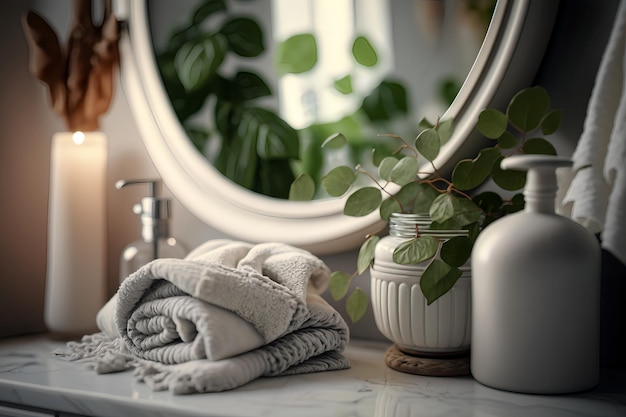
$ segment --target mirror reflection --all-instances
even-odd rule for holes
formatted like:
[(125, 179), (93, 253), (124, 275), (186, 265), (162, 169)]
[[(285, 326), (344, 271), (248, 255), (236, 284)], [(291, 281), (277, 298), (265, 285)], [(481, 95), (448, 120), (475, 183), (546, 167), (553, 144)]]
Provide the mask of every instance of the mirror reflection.
[[(394, 133), (408, 138), (417, 135), (419, 121), (424, 117), (433, 120), (442, 115), (455, 98), (479, 51), (495, 5), (495, 0), (212, 0), (176, 2), (176, 13), (172, 13), (171, 3), (166, 0), (150, 0), (149, 5), (152, 39), (162, 80), (177, 116), (192, 143), (221, 173), (243, 187), (271, 197), (287, 198), (290, 184), (299, 173), (306, 172), (319, 182), (331, 165), (364, 163), (371, 147), (385, 145), (378, 133)], [(327, 137), (339, 131), (350, 140), (346, 152), (325, 152), (321, 145)]]

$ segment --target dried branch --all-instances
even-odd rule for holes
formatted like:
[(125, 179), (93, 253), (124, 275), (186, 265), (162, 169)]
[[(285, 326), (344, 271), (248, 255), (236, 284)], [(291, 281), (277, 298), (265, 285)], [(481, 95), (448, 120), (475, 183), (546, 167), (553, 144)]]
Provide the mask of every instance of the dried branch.
[(104, 0), (103, 18), (99, 26), (92, 21), (92, 7), (91, 0), (73, 0), (73, 16), (66, 48), (62, 48), (54, 31), (44, 19), (33, 11), (29, 11), (23, 20), (23, 26), (30, 52), (29, 65), (30, 72), (48, 86), (53, 110), (64, 119), (68, 128), (73, 131), (79, 130), (90, 131), (98, 129), (100, 116), (108, 110), (113, 96), (114, 86), (114, 77), (119, 64), (119, 24), (112, 12), (111, 0)]

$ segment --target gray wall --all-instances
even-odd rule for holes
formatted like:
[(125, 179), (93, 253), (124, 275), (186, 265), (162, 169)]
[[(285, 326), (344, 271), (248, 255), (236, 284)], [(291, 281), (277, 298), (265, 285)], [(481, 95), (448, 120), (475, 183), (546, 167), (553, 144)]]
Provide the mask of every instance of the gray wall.
[[(27, 67), (28, 53), (20, 22), (21, 17), (29, 8), (38, 11), (64, 36), (70, 19), (70, 0), (5, 0), (0, 3), (0, 27), (4, 28), (0, 47), (0, 197), (0, 336), (43, 331), (43, 307), (46, 255), (47, 211), (50, 140), (52, 134), (65, 128), (61, 120), (50, 111), (44, 86), (30, 75)], [(557, 146), (561, 154), (570, 155), (580, 134), (595, 75), (613, 20), (618, 0), (563, 0), (551, 42), (536, 81), (548, 89), (552, 96), (554, 106), (564, 109), (564, 125), (557, 139)], [(137, 218), (131, 211), (132, 204), (142, 196), (141, 190), (116, 191), (112, 185), (117, 179), (157, 176), (156, 171), (146, 153), (122, 91), (118, 89), (112, 107), (103, 119), (101, 129), (109, 137), (109, 194), (108, 199), (109, 233), (109, 292), (116, 289), (119, 253), (126, 244), (138, 237), (139, 229)], [(174, 200), (172, 232), (190, 249), (208, 239), (224, 236), (204, 225)], [(332, 268), (353, 268), (357, 253), (351, 252), (324, 258)], [(355, 335), (365, 334), (374, 327), (370, 316), (353, 329)]]

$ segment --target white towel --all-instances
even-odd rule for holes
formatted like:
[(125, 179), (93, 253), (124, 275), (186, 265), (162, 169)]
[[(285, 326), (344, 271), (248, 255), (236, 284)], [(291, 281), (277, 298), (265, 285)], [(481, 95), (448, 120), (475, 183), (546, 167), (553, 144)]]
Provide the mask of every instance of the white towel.
[(114, 297), (100, 310), (97, 320), (101, 333), (86, 336), (79, 342), (72, 342), (54, 354), (74, 360), (89, 361), (99, 374), (134, 368), (136, 377), (156, 390), (168, 389), (175, 393), (210, 392), (235, 388), (261, 376), (283, 375), (349, 367), (349, 363), (341, 354), (348, 340), (348, 328), (341, 316), (319, 296), (328, 286), (330, 271), (322, 261), (308, 252), (288, 245), (277, 243), (252, 244), (227, 240), (214, 240), (200, 246), (184, 259), (158, 259), (141, 268), (125, 280)]
[(586, 227), (594, 233), (600, 233), (602, 246), (626, 265), (626, 62), (626, 0), (622, 0), (618, 8), (612, 31), (599, 68), (594, 87), (588, 106), (583, 132), (572, 158), (574, 162), (571, 173), (559, 172), (560, 186), (564, 188), (564, 197), (558, 209), (559, 213), (568, 216)]

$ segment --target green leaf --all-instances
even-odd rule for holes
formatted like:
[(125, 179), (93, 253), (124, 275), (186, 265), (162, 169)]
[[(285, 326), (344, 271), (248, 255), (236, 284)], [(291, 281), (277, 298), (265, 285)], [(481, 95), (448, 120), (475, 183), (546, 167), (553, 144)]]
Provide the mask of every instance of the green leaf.
[(440, 195), (434, 200), (429, 212), (432, 220), (441, 224), (448, 223), (448, 228), (459, 228), (472, 223), (479, 221), (481, 216), (481, 211), (479, 207), (475, 205), (472, 201), (466, 198), (453, 195), (449, 193), (445, 193)]
[(433, 128), (436, 126), (425, 117), (423, 118), (422, 118), (418, 124), (418, 128), (419, 132), (420, 132), (425, 129)]
[(223, 37), (219, 36), (210, 36), (195, 42), (187, 42), (181, 46), (174, 59), (174, 66), (178, 77), (186, 91), (193, 91), (202, 88), (215, 73), (224, 60), (224, 44)]
[(227, 9), (226, 5), (224, 0), (210, 0), (202, 3), (201, 6), (197, 8), (192, 19), (193, 25), (199, 24), (212, 15), (221, 11), (226, 11)]
[(439, 196), (439, 192), (429, 185), (414, 181), (403, 186), (398, 192), (395, 197), (384, 200), (380, 207), (380, 213), (381, 219), (388, 221), (390, 217), (391, 213), (397, 212), (416, 213), (428, 213), (430, 207), (435, 199)]
[(283, 199), (288, 199), (291, 185), (295, 180), (292, 168), (289, 160), (284, 159), (274, 160), (267, 160), (259, 159), (259, 166), (252, 191), (271, 197)]
[(250, 100), (261, 97), (268, 96), (272, 94), (270, 89), (264, 81), (256, 74), (248, 72), (238, 72), (235, 77), (235, 82), (240, 96), (245, 100)]
[(419, 133), (415, 141), (415, 146), (418, 152), (428, 160), (433, 161), (437, 156), (439, 152), (441, 145), (439, 134), (435, 128), (426, 129)]
[(363, 99), (361, 109), (372, 122), (387, 122), (394, 117), (407, 114), (408, 108), (407, 91), (400, 83), (384, 80), (375, 88), (372, 91), (368, 96)]
[(306, 72), (312, 69), (316, 64), (318, 59), (317, 50), (317, 43), (313, 34), (307, 33), (295, 35), (287, 39), (278, 45), (277, 56), (277, 68), (282, 75), (289, 73), (298, 74)]
[(226, 22), (223, 26), (221, 31), (225, 36), (232, 51), (238, 55), (244, 57), (255, 57), (260, 55), (265, 49), (263, 42), (263, 33), (258, 23), (252, 19), (244, 17), (237, 17)]
[(371, 67), (377, 64), (378, 60), (377, 54), (375, 50), (372, 45), (366, 37), (362, 36), (358, 36), (355, 40), (352, 47), (352, 52), (355, 59), (358, 63), (362, 65), (367, 67)]
[(339, 92), (346, 95), (351, 93), (353, 92), (352, 83), (352, 77), (351, 75), (347, 75), (335, 80), (333, 84), (335, 89)]
[(464, 227), (464, 229), (468, 230), (468, 237), (473, 241), (471, 242), (475, 242), (481, 230), (481, 226), (479, 222), (475, 222)]
[(562, 119), (562, 110), (552, 110), (545, 116), (541, 123), (542, 131), (543, 135), (548, 135), (553, 134), (557, 130), (561, 123)]
[(454, 119), (447, 119), (445, 120), (440, 120), (436, 128), (439, 135), (440, 145), (444, 144), (451, 138), (455, 128)]
[(381, 219), (388, 222), (392, 213), (399, 213), (404, 211), (398, 200), (392, 198), (388, 198), (383, 200), (380, 206), (379, 211)]
[(458, 236), (450, 239), (443, 243), (440, 253), (440, 258), (449, 265), (459, 267), (465, 264), (470, 257), (473, 245), (473, 241), (468, 237), (462, 236)]
[[(172, 34), (168, 41), (167, 46), (163, 52), (159, 54), (158, 58), (160, 62), (163, 58), (169, 58), (173, 57), (184, 43), (196, 40), (204, 35), (201, 30), (201, 26), (197, 24), (191, 24), (193, 25), (184, 28)], [(161, 66), (161, 62), (159, 63)]]
[(429, 214), (432, 220), (438, 222), (443, 222), (449, 219), (454, 216), (454, 211), (453, 196), (448, 193), (443, 193), (438, 196), (432, 203), (429, 209)]
[(487, 214), (496, 212), (501, 208), (504, 202), (501, 196), (494, 192), (490, 191), (486, 191), (474, 196), (473, 200), (475, 204), (486, 212)]
[(522, 147), (522, 151), (526, 154), (534, 154), (553, 155), (557, 155), (557, 151), (551, 143), (546, 140), (542, 138), (533, 138), (525, 141)]
[(526, 171), (503, 170), (500, 165), (501, 161), (505, 158), (503, 156), (494, 163), (492, 170), (491, 176), (496, 185), (507, 191), (513, 191), (518, 190), (524, 187), (526, 180)]
[(432, 236), (426, 235), (417, 237), (408, 241), (404, 242), (397, 246), (393, 253), (393, 262), (404, 265), (413, 264), (418, 264), (427, 260), (435, 256), (439, 247), (439, 240)]
[(353, 323), (361, 319), (367, 310), (368, 304), (368, 299), (365, 293), (361, 289), (357, 287), (347, 299), (346, 302), (346, 310)]
[(346, 272), (336, 271), (331, 274), (329, 282), (329, 291), (333, 299), (333, 300), (337, 301), (341, 299), (346, 295), (348, 291), (351, 278)]
[(455, 167), (452, 174), (452, 181), (455, 187), (460, 190), (469, 190), (475, 188), (486, 180), (490, 173), (494, 163), (501, 155), (500, 151), (495, 148), (486, 148), (481, 150), (478, 156), (472, 160), (465, 160), (459, 161)]
[(403, 186), (396, 195), (396, 198), (400, 200), (403, 206), (406, 210), (406, 212), (419, 213), (427, 213), (433, 201), (439, 196), (439, 192), (429, 185), (415, 181), (416, 182), (411, 182)]
[[(237, 127), (232, 125), (230, 121), (236, 120), (239, 124), (240, 120), (237, 109), (232, 102), (223, 100), (218, 100), (215, 104), (214, 113), (215, 127), (223, 138), (226, 143), (228, 143), (229, 139), (233, 136), (236, 131)], [(254, 138), (255, 142), (256, 145), (256, 138)]]
[(315, 183), (313, 179), (309, 174), (303, 173), (298, 176), (290, 186), (289, 195), (289, 200), (298, 201), (309, 201), (313, 199), (315, 192)]
[(466, 198), (454, 196), (453, 200), (453, 204), (455, 212), (453, 219), (455, 219), (462, 227), (479, 221), (481, 217), (482, 213), (479, 207), (475, 205), (472, 201)]
[(425, 117), (422, 117), (422, 118), (417, 125), (418, 132), (420, 132), (425, 129), (432, 129), (436, 125), (433, 123)]
[(515, 127), (522, 132), (531, 132), (538, 128), (541, 122), (548, 112), (550, 105), (550, 100), (547, 92), (542, 86), (535, 86), (523, 90), (516, 94), (511, 100), (507, 109), (507, 115), (510, 123)]
[(351, 216), (358, 217), (365, 216), (377, 209), (382, 201), (382, 196), (380, 190), (374, 187), (364, 187), (359, 189), (350, 195), (347, 200), (344, 207), (344, 214)]
[(438, 94), (441, 99), (448, 108), (453, 102), (461, 88), (461, 83), (455, 76), (450, 76), (439, 82), (438, 89)]
[(405, 185), (412, 181), (416, 180), (419, 167), (418, 161), (416, 157), (410, 156), (405, 156), (395, 165), (391, 171), (390, 176), (391, 181), (401, 186)]
[(454, 217), (442, 222), (432, 221), (430, 225), (430, 230), (459, 230), (463, 228), (463, 224), (454, 218)]
[(327, 175), (322, 178), (322, 185), (328, 194), (333, 197), (339, 197), (345, 194), (352, 185), (356, 179), (356, 176), (353, 169), (346, 166), (339, 166), (332, 169)]
[(519, 193), (514, 195), (511, 199), (510, 204), (504, 206), (504, 211), (509, 214), (512, 213), (523, 210), (525, 206), (525, 201), (524, 197), (522, 193)]
[(415, 187), (414, 198), (412, 204), (412, 213), (428, 213), (430, 208), (434, 201), (440, 194), (438, 191), (431, 186), (427, 184), (421, 184), (414, 182), (407, 185), (400, 190), (399, 195), (404, 192), (405, 188), (407, 193), (412, 189), (408, 187)]
[(385, 147), (375, 146), (372, 150), (372, 161), (373, 165), (379, 167), (383, 159), (389, 156), (392, 156), (392, 152), (391, 152)]
[(391, 174), (394, 167), (398, 164), (399, 160), (394, 156), (388, 156), (383, 159), (378, 166), (378, 173), (380, 178), (387, 181), (391, 181)]
[(256, 153), (256, 149), (257, 139), (255, 135), (240, 135), (234, 134), (225, 141), (214, 163), (216, 168), (227, 177), (231, 179), (238, 184), (249, 189), (253, 188), (257, 171), (259, 159)]
[(343, 134), (339, 133), (335, 133), (325, 139), (321, 146), (322, 148), (337, 149), (341, 148), (347, 144), (347, 140), (345, 136)]
[(266, 160), (295, 158), (299, 158), (299, 145), (300, 141), (298, 132), (276, 114), (263, 108), (247, 108), (241, 112), (241, 121), (237, 127), (237, 131), (240, 136), (249, 138), (249, 140), (256, 140), (258, 157)]
[(376, 235), (372, 235), (361, 245), (358, 256), (357, 261), (358, 274), (363, 274), (370, 266), (374, 260), (376, 246), (380, 239), (380, 237)]
[(478, 131), (486, 137), (490, 139), (498, 139), (506, 130), (508, 123), (507, 116), (497, 109), (487, 108), (482, 111), (479, 115), (477, 126)]
[(424, 271), (420, 280), (420, 287), (427, 300), (427, 304), (429, 305), (446, 293), (452, 288), (462, 274), (461, 270), (455, 267), (453, 267), (440, 260), (435, 259)]
[(505, 149), (509, 149), (513, 148), (517, 146), (518, 140), (516, 136), (512, 133), (508, 131), (506, 131), (496, 140), (498, 140), (498, 144), (500, 148)]

